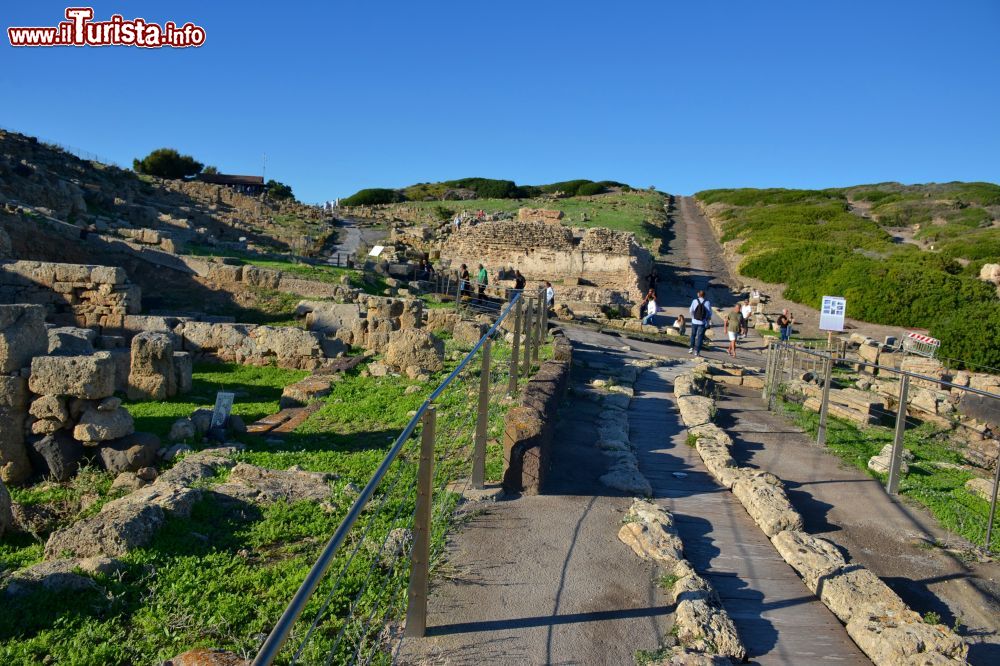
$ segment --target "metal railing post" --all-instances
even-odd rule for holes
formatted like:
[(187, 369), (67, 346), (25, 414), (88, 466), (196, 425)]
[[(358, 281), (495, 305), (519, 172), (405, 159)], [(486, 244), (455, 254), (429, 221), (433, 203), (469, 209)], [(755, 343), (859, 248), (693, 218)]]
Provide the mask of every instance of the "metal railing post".
[(522, 317), (522, 298), (518, 298), (515, 308), (512, 349), (510, 363), (509, 375), (508, 394), (512, 396), (517, 393), (521, 333)]
[(522, 374), (526, 376), (530, 373), (532, 361), (532, 353), (531, 349), (533, 333), (534, 329), (532, 315), (532, 311), (533, 307), (531, 299), (528, 299), (526, 303), (525, 320), (524, 355), (524, 362)]
[(989, 521), (987, 526), (985, 546), (987, 552), (992, 552), (992, 530), (995, 517), (998, 494), (998, 487), (1000, 487), (1000, 457), (998, 457), (995, 466), (995, 473), (993, 485), (992, 496), (990, 508)]
[(780, 386), (781, 380), (782, 369), (785, 351), (785, 343), (779, 343), (775, 351), (775, 356), (771, 376), (771, 384), (768, 397), (768, 409), (772, 411), (776, 408), (777, 398)]
[(831, 355), (826, 357), (824, 369), (824, 381), (820, 414), (820, 418), (817, 435), (817, 446), (826, 446), (829, 397), (832, 380), (832, 376), (833, 360)]
[(426, 631), (430, 546), (430, 531), (431, 525), (433, 466), (436, 419), (436, 409), (432, 404), (424, 414), (420, 456), (418, 472), (416, 504), (414, 518), (414, 539), (411, 554), (411, 567), (404, 635), (410, 637), (423, 637)]
[(462, 304), (462, 287), (463, 281), (460, 277), (456, 282), (456, 312), (460, 312)]
[(898, 491), (901, 463), (903, 454), (904, 438), (906, 423), (907, 402), (909, 379), (909, 375), (902, 375), (900, 385), (899, 399), (892, 452), (890, 461), (889, 476), (887, 484), (887, 492), (891, 495), (896, 495)]
[(788, 380), (790, 381), (794, 378), (795, 370), (795, 366), (797, 358), (797, 348), (792, 346), (791, 350), (789, 367), (788, 374)]
[(483, 489), (485, 481), (485, 464), (487, 431), (489, 416), (490, 369), (491, 361), (491, 339), (487, 338), (482, 348), (482, 359), (478, 405), (478, 410), (474, 442), (471, 486), (475, 489)]

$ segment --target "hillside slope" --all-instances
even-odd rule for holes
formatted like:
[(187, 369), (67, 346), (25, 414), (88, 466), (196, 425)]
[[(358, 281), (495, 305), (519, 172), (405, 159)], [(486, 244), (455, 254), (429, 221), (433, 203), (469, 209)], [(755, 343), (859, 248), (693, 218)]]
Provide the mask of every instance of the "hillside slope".
[(0, 203), (14, 202), (44, 209), (54, 217), (82, 227), (92, 225), (98, 231), (127, 236), (142, 228), (167, 232), (178, 248), (186, 243), (203, 243), (215, 240), (232, 241), (245, 237), (255, 244), (271, 250), (309, 253), (317, 250), (332, 232), (330, 221), (319, 209), (290, 201), (266, 201), (234, 192), (224, 187), (205, 183), (165, 180), (78, 158), (58, 148), (21, 134), (0, 130)]
[(726, 249), (743, 275), (785, 286), (784, 297), (816, 308), (824, 294), (846, 296), (850, 316), (873, 323), (927, 329), (942, 341), (941, 355), (969, 363), (1000, 367), (1000, 306), (995, 285), (977, 279), (983, 263), (1000, 261), (1000, 186), (987, 183), (955, 183), (908, 186), (889, 183), (828, 190), (740, 189), (702, 191), (695, 195), (713, 222)]

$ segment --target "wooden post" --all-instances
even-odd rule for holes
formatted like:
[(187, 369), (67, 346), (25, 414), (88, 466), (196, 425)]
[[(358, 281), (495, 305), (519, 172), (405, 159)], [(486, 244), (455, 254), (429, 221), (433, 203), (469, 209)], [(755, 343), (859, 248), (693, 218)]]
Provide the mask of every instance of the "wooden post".
[(521, 334), (523, 298), (518, 298), (515, 308), (514, 316), (513, 339), (509, 374), (508, 395), (513, 396), (517, 393), (520, 348)]
[(890, 462), (889, 477), (887, 483), (887, 492), (891, 495), (896, 495), (898, 491), (901, 464), (903, 452), (906, 421), (909, 375), (902, 375), (900, 385), (899, 400), (892, 452)]
[(832, 356), (828, 356), (825, 361), (824, 374), (824, 382), (822, 396), (819, 425), (817, 435), (817, 445), (825, 447), (827, 434), (827, 425), (830, 387), (832, 380), (832, 373), (833, 361)]
[(426, 629), (429, 570), (431, 522), (432, 506), (434, 449), (436, 420), (436, 408), (432, 404), (424, 414), (420, 457), (418, 471), (416, 504), (414, 518), (414, 539), (411, 554), (411, 567), (405, 628), (404, 635), (411, 637), (421, 637), (425, 635)]
[(485, 481), (485, 465), (487, 432), (489, 416), (490, 367), (491, 355), (491, 339), (487, 337), (482, 348), (482, 359), (477, 419), (474, 443), (471, 486), (475, 489), (483, 489)]

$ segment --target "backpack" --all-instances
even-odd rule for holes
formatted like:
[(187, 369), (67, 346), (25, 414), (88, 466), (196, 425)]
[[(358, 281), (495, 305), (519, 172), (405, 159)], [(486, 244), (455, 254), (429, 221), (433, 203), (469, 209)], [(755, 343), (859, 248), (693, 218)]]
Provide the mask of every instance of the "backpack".
[(706, 308), (704, 300), (699, 299), (698, 304), (695, 308), (693, 312), (693, 317), (701, 321), (705, 321), (708, 313), (708, 309)]

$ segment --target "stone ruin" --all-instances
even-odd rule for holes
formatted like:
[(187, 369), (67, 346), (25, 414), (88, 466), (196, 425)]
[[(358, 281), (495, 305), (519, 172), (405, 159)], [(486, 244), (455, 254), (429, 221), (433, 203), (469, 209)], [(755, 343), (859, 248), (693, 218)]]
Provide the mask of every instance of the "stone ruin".
[(645, 279), (654, 264), (651, 254), (636, 243), (634, 234), (596, 227), (583, 230), (570, 229), (547, 219), (543, 221), (490, 221), (462, 227), (441, 246), (441, 256), (453, 269), (464, 263), (473, 268), (482, 262), (494, 275), (497, 270), (508, 270), (519, 269), (529, 281), (549, 280), (556, 286), (557, 301), (567, 305), (574, 311), (595, 311), (604, 306), (628, 306), (642, 299)]
[[(369, 366), (369, 372), (377, 376), (395, 372), (404, 373), (413, 379), (443, 369), (444, 347), (442, 341), (425, 328), (423, 302), (418, 299), (401, 299), (370, 296), (364, 302), (365, 312), (360, 304), (340, 304), (304, 301), (296, 308), (296, 315), (304, 317), (308, 330), (334, 337), (345, 344), (361, 348), (373, 354), (384, 354), (384, 360)], [(427, 312), (427, 318), (432, 330), (453, 330), (460, 319), (456, 313), (449, 311), (440, 313), (433, 310)]]
[[(156, 436), (135, 432), (133, 418), (114, 395), (116, 368), (110, 351), (94, 351), (85, 330), (54, 329), (47, 334), (43, 306), (31, 304), (0, 305), (0, 475), (0, 480), (9, 483), (22, 483), (34, 475), (45, 475), (63, 482), (74, 475), (84, 460), (89, 460), (112, 472), (136, 471), (152, 464), (160, 445)], [(140, 344), (133, 353), (134, 369), (132, 375), (148, 390), (163, 396), (171, 385), (176, 392), (177, 375), (170, 346), (152, 347)], [(164, 354), (169, 354), (170, 365), (164, 363)]]
[(31, 303), (45, 306), (49, 321), (70, 325), (120, 328), (126, 315), (141, 312), (141, 292), (138, 286), (129, 283), (124, 269), (117, 267), (26, 261), (2, 261), (0, 265), (0, 303)]

